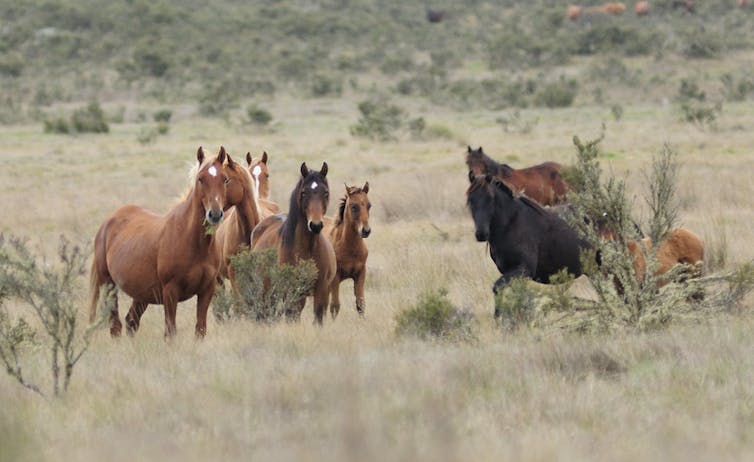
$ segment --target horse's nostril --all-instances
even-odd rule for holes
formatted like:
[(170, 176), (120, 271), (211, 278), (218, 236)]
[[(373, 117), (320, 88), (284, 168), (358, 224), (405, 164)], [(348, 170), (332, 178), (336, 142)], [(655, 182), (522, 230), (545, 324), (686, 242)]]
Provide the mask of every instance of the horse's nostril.
[(310, 230), (311, 231), (315, 234), (317, 234), (321, 231), (323, 227), (323, 223), (321, 222), (317, 222), (309, 221), (308, 226)]
[(367, 238), (370, 234), (371, 233), (371, 229), (369, 228), (363, 228), (361, 232), (361, 234), (363, 238)]
[(486, 241), (488, 237), (488, 235), (486, 232), (480, 231), (476, 231), (475, 236), (478, 242), (479, 241)]

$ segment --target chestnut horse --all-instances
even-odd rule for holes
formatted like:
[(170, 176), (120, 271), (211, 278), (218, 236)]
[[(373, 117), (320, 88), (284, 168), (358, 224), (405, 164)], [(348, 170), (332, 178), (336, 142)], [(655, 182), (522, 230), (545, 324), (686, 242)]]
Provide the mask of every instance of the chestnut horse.
[(371, 204), (368, 197), (369, 184), (367, 181), (362, 188), (354, 186), (345, 186), (346, 194), (339, 204), (338, 216), (334, 221), (326, 216), (325, 225), (325, 233), (329, 237), (335, 252), (337, 263), (337, 273), (332, 282), (330, 289), (330, 310), (333, 320), (337, 317), (340, 308), (339, 293), (340, 283), (346, 279), (354, 279), (354, 293), (357, 312), (363, 317), (366, 306), (364, 292), (366, 273), (366, 261), (368, 257), (368, 250), (364, 241), (371, 233), (369, 218)]
[(483, 152), (482, 146), (473, 151), (469, 145), (465, 158), (466, 163), (473, 175), (491, 175), (495, 176), (515, 190), (522, 191), (530, 198), (545, 206), (565, 202), (568, 186), (560, 172), (561, 165), (554, 162), (546, 162), (530, 167), (517, 170), (506, 164), (501, 164), (492, 159)]
[[(159, 215), (138, 206), (128, 205), (120, 208), (104, 221), (95, 236), (90, 281), (91, 302), (90, 309), (90, 322), (95, 319), (101, 285), (108, 283), (114, 284), (132, 298), (132, 304), (126, 317), (127, 333), (132, 334), (138, 330), (140, 319), (149, 304), (160, 304), (164, 306), (165, 336), (170, 337), (176, 334), (176, 304), (197, 294), (197, 317), (195, 332), (198, 337), (205, 336), (207, 311), (215, 289), (215, 283), (221, 261), (221, 256), (213, 231), (222, 220), (225, 210), (242, 202), (244, 194), (241, 184), (249, 176), (226, 153), (223, 147), (216, 157), (206, 160), (201, 146), (196, 154), (199, 164), (194, 183), (183, 199), (165, 215)], [(118, 314), (117, 303), (110, 315), (110, 334), (115, 337), (120, 335), (122, 326)]]
[(261, 213), (258, 201), (258, 189), (252, 180), (251, 173), (247, 170), (241, 169), (246, 175), (237, 183), (242, 190), (242, 199), (240, 203), (231, 209), (224, 220), (218, 227), (215, 236), (222, 253), (222, 258), (218, 278), (230, 278), (233, 283), (230, 258), (238, 252), (242, 245), (249, 246), (252, 231), (261, 220)]
[[(669, 232), (667, 238), (658, 245), (656, 251), (656, 257), (659, 265), (655, 273), (656, 277), (664, 274), (677, 264), (684, 264), (695, 265), (704, 261), (704, 244), (702, 239), (690, 230), (683, 228), (677, 228)], [(645, 281), (647, 265), (642, 248), (651, 249), (653, 244), (650, 238), (646, 237), (639, 243), (630, 239), (628, 243), (628, 252), (634, 259), (634, 267), (637, 278), (641, 282)], [(661, 278), (657, 282), (658, 288), (665, 285), (669, 282)], [(701, 276), (700, 270), (693, 270), (692, 276)]]
[(281, 211), (277, 203), (269, 200), (270, 188), (269, 176), (268, 156), (267, 152), (263, 152), (262, 158), (254, 159), (249, 152), (246, 156), (249, 171), (252, 177), (259, 202), (260, 210), (263, 218), (280, 213)]
[[(255, 229), (252, 236), (252, 251), (277, 248), (279, 264), (295, 264), (301, 260), (313, 259), (318, 271), (317, 279), (313, 288), (315, 324), (322, 324), (329, 297), (329, 288), (336, 273), (336, 257), (331, 243), (321, 232), (324, 226), (323, 221), (329, 201), (329, 188), (326, 176), (328, 168), (325, 162), (320, 171), (309, 170), (304, 162), (301, 166), (301, 176), (291, 194), (288, 214), (271, 216), (263, 220)], [(295, 312), (288, 313), (289, 317), (297, 319), (304, 307), (306, 299), (304, 296), (297, 304)]]

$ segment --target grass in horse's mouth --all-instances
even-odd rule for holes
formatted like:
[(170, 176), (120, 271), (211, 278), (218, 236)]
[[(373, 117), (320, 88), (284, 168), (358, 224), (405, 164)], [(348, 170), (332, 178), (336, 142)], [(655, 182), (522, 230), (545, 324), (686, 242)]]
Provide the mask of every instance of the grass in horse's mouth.
[(205, 228), (205, 234), (210, 236), (214, 234), (219, 224), (211, 224), (205, 220), (204, 224)]

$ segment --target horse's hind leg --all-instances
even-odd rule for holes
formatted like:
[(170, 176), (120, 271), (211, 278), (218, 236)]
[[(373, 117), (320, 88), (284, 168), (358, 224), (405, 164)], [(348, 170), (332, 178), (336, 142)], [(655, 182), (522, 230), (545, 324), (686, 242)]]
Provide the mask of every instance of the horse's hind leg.
[(126, 322), (126, 331), (129, 336), (133, 336), (136, 331), (138, 331), (140, 324), (140, 320), (148, 305), (147, 303), (139, 302), (134, 300), (132, 303), (128, 313), (125, 318)]
[(118, 305), (118, 301), (117, 296), (113, 298), (113, 306), (110, 315), (110, 333), (112, 338), (120, 337), (122, 329), (122, 324), (119, 318)]

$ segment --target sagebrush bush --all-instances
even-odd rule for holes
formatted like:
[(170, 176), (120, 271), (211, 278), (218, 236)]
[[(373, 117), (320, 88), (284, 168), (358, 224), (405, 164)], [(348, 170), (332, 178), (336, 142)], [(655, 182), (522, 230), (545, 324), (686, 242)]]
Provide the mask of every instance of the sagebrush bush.
[(168, 109), (161, 109), (153, 114), (153, 119), (156, 123), (157, 122), (169, 123), (172, 117), (172, 111)]
[[(41, 262), (29, 249), (25, 241), (17, 237), (0, 235), (0, 357), (7, 372), (23, 386), (44, 396), (43, 389), (28, 378), (22, 366), (24, 358), (20, 353), (27, 344), (39, 345), (48, 350), (52, 380), (52, 393), (58, 395), (67, 391), (75, 366), (89, 347), (90, 336), (97, 323), (82, 331), (79, 327), (79, 301), (75, 295), (81, 291), (82, 276), (87, 272), (89, 256), (81, 247), (70, 244), (65, 238), (61, 237), (56, 263)], [(34, 323), (28, 323), (23, 316), (13, 319), (1, 302), (5, 297), (21, 302), (25, 308), (35, 319)], [(114, 294), (113, 290), (104, 290), (100, 303), (108, 303)], [(102, 309), (102, 313), (109, 314), (110, 309)]]
[(535, 96), (535, 103), (540, 106), (544, 106), (550, 108), (566, 107), (571, 106), (578, 92), (578, 84), (576, 80), (572, 79), (566, 79), (561, 77), (558, 81), (548, 83), (541, 87)]
[(722, 102), (716, 102), (708, 101), (706, 93), (701, 89), (695, 80), (691, 79), (682, 79), (675, 100), (684, 121), (693, 124), (699, 128), (704, 129), (708, 127), (714, 127), (718, 116), (722, 111)]
[(415, 306), (402, 310), (396, 317), (396, 334), (400, 336), (413, 336), (424, 340), (435, 339), (456, 341), (465, 340), (472, 340), (476, 338), (475, 330), (476, 326), (473, 314), (468, 311), (457, 309), (447, 297), (447, 291), (443, 289), (436, 291), (432, 291), (422, 294)]
[(275, 322), (285, 317), (294, 318), (298, 315), (296, 303), (311, 292), (317, 277), (316, 264), (311, 260), (304, 260), (295, 265), (278, 265), (277, 250), (272, 249), (255, 252), (244, 249), (230, 258), (235, 280), (235, 285), (230, 294), (221, 294), (213, 304), (213, 312), (216, 318), (220, 320), (236, 317), (240, 317), (260, 322)]
[(403, 125), (405, 116), (403, 109), (383, 99), (373, 99), (360, 102), (358, 106), (361, 115), (357, 123), (351, 126), (350, 130), (352, 135), (382, 141), (396, 140)]
[(93, 101), (85, 107), (75, 110), (71, 117), (71, 125), (76, 132), (81, 133), (108, 133), (109, 129), (104, 112), (98, 102)]
[(272, 114), (267, 110), (256, 105), (249, 105), (246, 110), (247, 117), (249, 122), (256, 125), (263, 126), (268, 125), (273, 119)]

